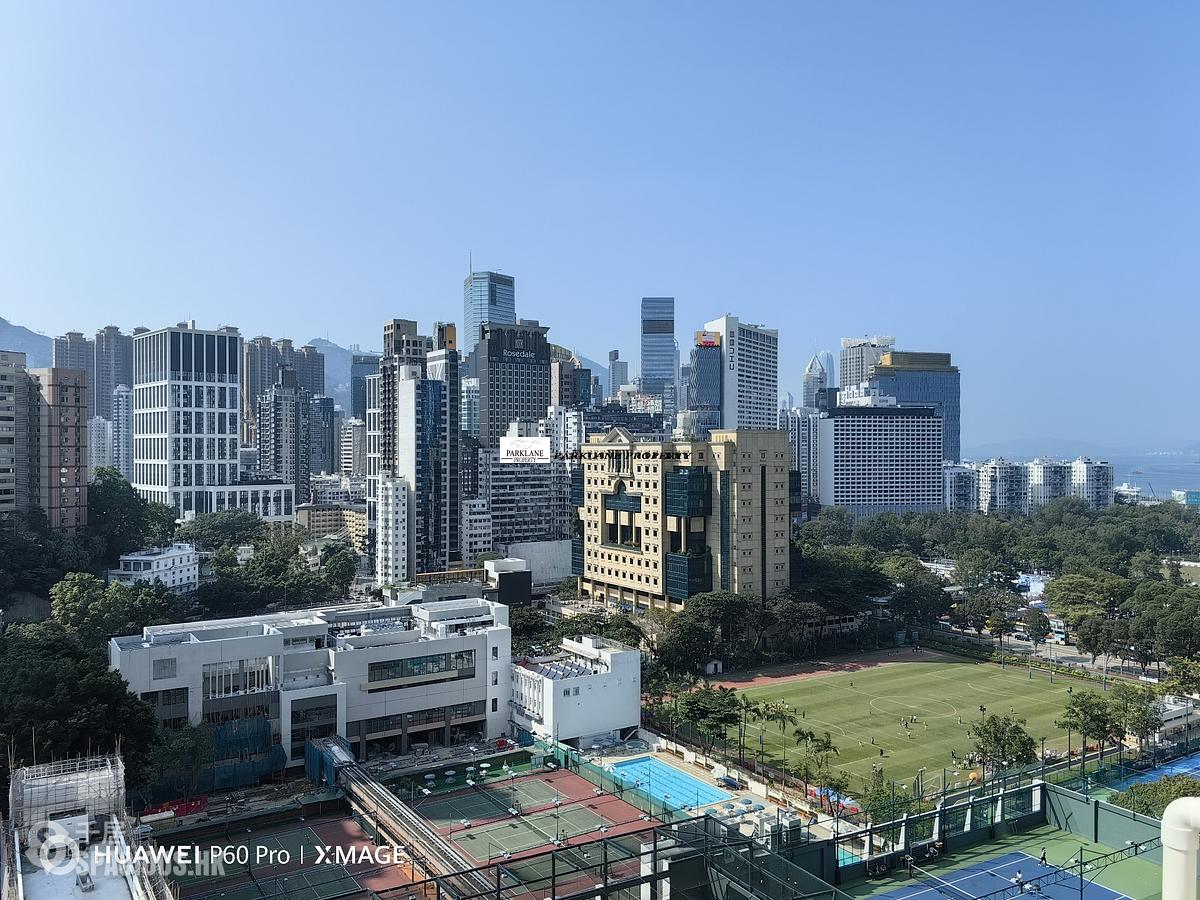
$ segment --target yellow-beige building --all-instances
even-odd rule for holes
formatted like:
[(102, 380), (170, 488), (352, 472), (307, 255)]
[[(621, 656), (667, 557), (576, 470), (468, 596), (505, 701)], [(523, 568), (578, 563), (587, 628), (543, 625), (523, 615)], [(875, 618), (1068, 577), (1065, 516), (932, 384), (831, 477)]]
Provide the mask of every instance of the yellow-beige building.
[(617, 426), (604, 435), (594, 435), (582, 449), (583, 501), (579, 509), (582, 532), (582, 574), (579, 579), (580, 595), (623, 611), (644, 610), (654, 606), (676, 609), (693, 594), (722, 590), (770, 598), (789, 587), (789, 444), (787, 432), (772, 430), (714, 430), (709, 441), (637, 442), (628, 430)]
[(298, 526), (305, 529), (314, 537), (344, 534), (349, 540), (355, 551), (362, 554), (367, 552), (368, 524), (366, 505), (362, 503), (342, 502), (332, 503), (306, 503), (297, 505), (295, 509), (295, 521)]

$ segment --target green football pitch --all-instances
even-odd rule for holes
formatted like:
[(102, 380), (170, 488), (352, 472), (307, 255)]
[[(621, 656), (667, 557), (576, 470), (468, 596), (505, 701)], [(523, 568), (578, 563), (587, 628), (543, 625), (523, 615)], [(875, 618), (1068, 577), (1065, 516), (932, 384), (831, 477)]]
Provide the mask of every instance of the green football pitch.
[[(1067, 734), (1053, 725), (1067, 701), (1067, 688), (1086, 689), (1076, 681), (1059, 675), (1050, 685), (1047, 672), (1016, 667), (1004, 667), (926, 652), (914, 655), (906, 648), (893, 657), (872, 655), (876, 664), (843, 665), (841, 671), (807, 673), (788, 681), (777, 676), (768, 683), (738, 687), (761, 702), (785, 701), (797, 716), (799, 726), (820, 734), (828, 731), (838, 751), (831, 762), (851, 775), (850, 791), (861, 791), (875, 763), (883, 766), (887, 778), (911, 783), (923, 766), (925, 789), (940, 789), (943, 769), (949, 786), (969, 781), (971, 771), (952, 762), (952, 750), (960, 760), (972, 749), (967, 728), (981, 717), (980, 705), (991, 714), (1015, 714), (1025, 720), (1027, 730), (1039, 742), (1045, 737), (1047, 749), (1067, 749)], [(786, 761), (793, 772), (802, 755), (792, 735), (796, 726), (788, 725), (784, 736), (773, 722), (748, 723), (745, 755), (758, 754), (760, 742), (768, 762), (777, 765)], [(731, 753), (736, 753), (736, 732), (731, 728)], [(1079, 748), (1079, 735), (1072, 736), (1072, 747)], [(902, 719), (917, 716), (905, 727)]]

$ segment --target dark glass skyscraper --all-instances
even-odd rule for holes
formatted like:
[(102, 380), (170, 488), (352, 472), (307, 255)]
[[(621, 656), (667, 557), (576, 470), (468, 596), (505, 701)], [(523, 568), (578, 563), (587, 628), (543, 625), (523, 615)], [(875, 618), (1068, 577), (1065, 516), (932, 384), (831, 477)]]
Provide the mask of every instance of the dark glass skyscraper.
[(366, 377), (378, 373), (380, 357), (376, 354), (364, 353), (354, 353), (351, 358), (351, 414), (353, 418), (365, 420), (366, 414)]
[(913, 352), (892, 351), (883, 354), (880, 361), (871, 368), (868, 375), (869, 385), (886, 395), (895, 397), (899, 405), (905, 407), (932, 407), (943, 421), (943, 448), (944, 460), (960, 462), (960, 378), (958, 368), (951, 364), (951, 356), (947, 353)]
[(721, 418), (723, 391), (723, 356), (721, 348), (721, 333), (702, 331), (695, 334), (695, 342), (691, 352), (689, 366), (689, 381), (687, 387), (687, 407), (694, 414), (693, 423), (696, 438), (707, 441), (711, 431), (721, 427)]
[(650, 394), (662, 394), (669, 385), (674, 387), (676, 375), (677, 351), (675, 342), (674, 297), (643, 297), (641, 301), (641, 383), (643, 391)]

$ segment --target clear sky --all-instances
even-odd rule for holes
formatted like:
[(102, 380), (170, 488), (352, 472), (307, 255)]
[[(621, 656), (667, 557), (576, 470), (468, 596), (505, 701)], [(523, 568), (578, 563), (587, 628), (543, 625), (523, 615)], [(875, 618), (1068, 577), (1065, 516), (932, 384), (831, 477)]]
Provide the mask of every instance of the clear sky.
[(681, 347), (703, 322), (727, 311), (781, 330), (782, 389), (797, 392), (807, 356), (849, 334), (894, 333), (901, 349), (950, 350), (963, 371), (963, 445), (1014, 437), (1059, 436), (1148, 449), (1197, 440), (1195, 341), (1200, 324), (1200, 5), (1180, 2), (534, 3), (0, 2), (0, 316), (48, 333), (195, 319), (257, 333), (378, 346), (384, 317), (461, 320), (461, 283), (469, 262), (516, 276), (518, 314), (551, 325), (550, 338), (601, 361), (614, 346), (636, 362), (638, 298), (674, 294)]

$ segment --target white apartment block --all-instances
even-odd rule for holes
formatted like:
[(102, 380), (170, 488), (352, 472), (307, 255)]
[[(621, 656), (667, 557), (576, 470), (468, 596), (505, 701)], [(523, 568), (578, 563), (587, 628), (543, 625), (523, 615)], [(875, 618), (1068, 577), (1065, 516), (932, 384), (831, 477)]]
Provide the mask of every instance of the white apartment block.
[(777, 429), (779, 331), (739, 321), (737, 317), (728, 314), (706, 323), (705, 330), (720, 333), (723, 369), (722, 396), (722, 427), (727, 430), (742, 429)]
[(185, 543), (174, 543), (167, 547), (146, 549), (122, 555), (117, 568), (108, 571), (108, 580), (129, 586), (138, 583), (152, 584), (157, 581), (177, 594), (185, 594), (197, 590), (200, 582), (199, 565), (199, 554), (193, 545)]
[(943, 491), (944, 505), (947, 510), (960, 510), (975, 511), (979, 509), (979, 495), (980, 473), (976, 466), (951, 463), (944, 463), (943, 468)]
[(377, 479), (377, 507), (375, 557), (375, 581), (378, 586), (398, 586), (407, 583), (412, 573), (412, 550), (409, 546), (410, 535), (409, 524), (411, 501), (409, 485), (403, 477), (393, 477), (387, 472)]
[(198, 330), (192, 322), (141, 333), (134, 337), (133, 484), (143, 499), (172, 506), (180, 518), (235, 508), (247, 509), (269, 522), (289, 523), (293, 518), (294, 486), (264, 481), (242, 481), (239, 463), (241, 337), (236, 328), (225, 327), (215, 331)]
[(1071, 463), (1071, 494), (1085, 501), (1093, 509), (1103, 509), (1112, 504), (1114, 495), (1113, 478), (1113, 467), (1109, 462), (1095, 461), (1082, 456)]
[(634, 735), (640, 723), (640, 650), (592, 634), (562, 639), (560, 652), (549, 656), (514, 660), (512, 672), (512, 714), (515, 725), (545, 740), (556, 740), (586, 749), (596, 738), (612, 736), (621, 739)]
[(817, 421), (819, 434), (819, 475), (817, 481), (817, 496), (821, 506), (845, 507), (857, 518), (881, 512), (931, 512), (943, 507), (942, 440), (942, 421), (931, 408), (872, 404), (855, 406), (839, 406)]
[(134, 458), (134, 395), (131, 386), (121, 384), (113, 390), (112, 405), (113, 418), (112, 423), (112, 465), (126, 480), (132, 482)]
[(90, 482), (95, 479), (97, 469), (102, 467), (111, 468), (113, 464), (113, 430), (111, 422), (99, 416), (94, 416), (89, 419), (88, 426), (88, 476)]
[(1070, 495), (1072, 483), (1072, 468), (1071, 464), (1054, 460), (1038, 458), (1026, 464), (1027, 474), (1028, 506), (1030, 510), (1047, 505), (1057, 499)]
[(312, 475), (310, 479), (310, 502), (317, 504), (346, 503), (365, 502), (367, 491), (367, 480), (365, 476), (355, 477), (344, 475)]
[(365, 478), (367, 474), (366, 452), (366, 424), (363, 419), (351, 418), (342, 423), (340, 435), (339, 466), (341, 474), (356, 477), (360, 476)]
[(473, 567), (475, 561), (482, 554), (491, 552), (493, 549), (491, 512), (486, 499), (480, 497), (462, 500), (461, 509), (462, 522), (460, 531), (463, 565), (467, 567)]
[(125, 678), (131, 690), (151, 704), (165, 727), (266, 718), (291, 767), (303, 764), (306, 740), (336, 733), (346, 738), (359, 760), (374, 750), (400, 752), (496, 739), (510, 733), (511, 642), (507, 606), (476, 598), (397, 605), (364, 603), (228, 619), (146, 627), (140, 635), (113, 638), (109, 644), (110, 666)]
[(979, 465), (979, 509), (986, 513), (1000, 512), (1029, 513), (1029, 492), (1028, 481), (1029, 473), (1025, 464), (997, 458)]

